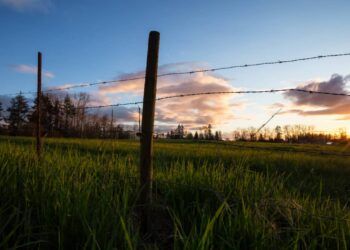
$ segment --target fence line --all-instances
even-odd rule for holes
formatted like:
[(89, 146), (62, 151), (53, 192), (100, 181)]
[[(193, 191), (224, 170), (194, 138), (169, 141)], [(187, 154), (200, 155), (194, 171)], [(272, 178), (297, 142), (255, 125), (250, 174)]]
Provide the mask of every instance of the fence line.
[[(160, 74), (157, 75), (158, 78), (163, 77), (174, 75), (189, 75), (197, 73), (202, 73), (233, 69), (240, 68), (255, 67), (259, 66), (281, 64), (290, 63), (313, 60), (329, 58), (338, 57), (350, 56), (350, 53), (339, 53), (335, 54), (329, 54), (307, 57), (284, 60), (269, 61), (257, 63), (243, 64), (234, 65), (222, 67), (204, 69), (188, 71), (176, 72), (172, 72)], [(82, 83), (65, 87), (54, 87), (50, 89), (44, 90), (41, 92), (45, 93), (68, 90), (76, 88), (81, 88), (102, 85), (106, 85), (112, 83), (123, 82), (137, 80), (145, 79), (145, 75), (137, 77), (127, 78), (113, 80), (99, 81), (88, 83)], [(4, 94), (3, 95), (11, 96), (20, 94), (36, 94), (36, 91), (28, 91), (26, 92), (20, 92), (16, 93)]]
[[(318, 94), (335, 96), (339, 96), (350, 97), (350, 94), (346, 93), (338, 93), (322, 91), (318, 91), (296, 88), (287, 88), (283, 89), (278, 89), (262, 90), (258, 90), (236, 91), (219, 91), (203, 92), (195, 93), (181, 94), (162, 97), (156, 98), (156, 101), (160, 101), (170, 99), (177, 98), (181, 98), (193, 96), (213, 95), (226, 94), (257, 94), (270, 93), (287, 92), (292, 91), (297, 92), (301, 92), (307, 94)], [(137, 101), (133, 102), (130, 102), (113, 104), (105, 105), (90, 106), (81, 108), (82, 109), (96, 109), (108, 107), (113, 107), (133, 105), (143, 104), (145, 102), (141, 101)]]

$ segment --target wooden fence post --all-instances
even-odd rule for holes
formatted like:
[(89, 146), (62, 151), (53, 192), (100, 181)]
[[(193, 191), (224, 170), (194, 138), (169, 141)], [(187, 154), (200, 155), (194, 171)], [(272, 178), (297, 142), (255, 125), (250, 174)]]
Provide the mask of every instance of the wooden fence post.
[(37, 72), (37, 114), (36, 133), (36, 149), (38, 158), (40, 158), (41, 154), (41, 144), (42, 146), (41, 137), (41, 106), (42, 86), (42, 56), (41, 52), (38, 52)]
[(153, 134), (155, 110), (156, 89), (157, 81), (158, 60), (160, 33), (156, 31), (151, 31), (149, 35), (147, 61), (143, 103), (141, 133), (140, 154), (140, 191), (139, 196), (141, 231), (145, 234), (151, 234), (152, 229), (151, 222), (152, 187), (153, 168), (152, 164), (153, 150)]

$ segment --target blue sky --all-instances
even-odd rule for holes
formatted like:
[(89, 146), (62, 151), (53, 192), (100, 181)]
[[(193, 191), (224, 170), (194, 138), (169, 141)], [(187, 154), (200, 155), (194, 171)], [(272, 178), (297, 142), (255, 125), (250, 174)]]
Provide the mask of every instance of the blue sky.
[[(37, 51), (43, 51), (44, 69), (52, 73), (55, 77), (45, 77), (45, 87), (74, 83), (112, 79), (122, 74), (142, 71), (145, 67), (148, 34), (150, 30), (158, 30), (161, 34), (159, 65), (182, 63), (191, 67), (213, 67), (280, 59), (285, 59), (331, 53), (350, 52), (350, 1), (342, 1), (189, 1), (98, 1), (89, 0), (81, 1), (17, 0), (0, 0), (0, 23), (1, 27), (0, 40), (0, 75), (1, 93), (35, 90), (35, 74), (20, 73), (14, 69), (20, 65), (35, 66)], [(350, 57), (340, 58), (264, 67), (223, 71), (219, 73), (219, 77), (224, 77), (232, 87), (243, 89), (257, 89), (291, 87), (314, 79), (327, 80), (335, 73), (346, 75), (350, 74)], [(288, 101), (281, 95), (262, 95), (260, 96), (242, 96), (237, 99), (245, 103), (244, 108), (231, 111), (237, 113), (234, 124), (226, 125), (225, 130), (238, 126), (257, 126), (274, 111), (263, 108), (275, 103)], [(293, 114), (279, 117), (273, 122), (308, 123), (323, 121), (321, 129), (331, 129), (347, 126), (346, 121), (339, 121), (331, 116), (297, 116)], [(126, 100), (125, 93), (117, 96), (116, 100)]]

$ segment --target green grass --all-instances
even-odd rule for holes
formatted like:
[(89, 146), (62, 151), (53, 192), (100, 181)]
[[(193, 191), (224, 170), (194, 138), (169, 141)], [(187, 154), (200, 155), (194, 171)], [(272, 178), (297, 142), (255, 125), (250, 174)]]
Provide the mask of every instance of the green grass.
[(172, 247), (176, 249), (350, 249), (350, 156), (336, 156), (350, 154), (350, 150), (345, 146), (325, 146), (264, 143), (217, 143), (166, 141), (156, 142), (154, 152), (154, 202), (153, 221), (157, 239), (152, 242), (144, 240), (139, 234), (136, 202), (138, 193), (138, 176), (139, 144), (135, 141), (87, 140), (67, 139), (46, 139), (44, 156), (40, 163), (36, 160), (33, 140), (29, 138), (12, 138), (0, 137), (0, 249), (16, 248), (43, 249), (168, 249)]

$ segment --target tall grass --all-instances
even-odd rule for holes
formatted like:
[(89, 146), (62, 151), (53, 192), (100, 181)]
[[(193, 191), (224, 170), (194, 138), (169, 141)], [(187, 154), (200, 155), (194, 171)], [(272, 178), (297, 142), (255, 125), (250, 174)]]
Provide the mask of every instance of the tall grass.
[[(47, 139), (43, 159), (38, 163), (33, 150), (33, 140), (26, 138), (13, 139), (1, 138), (0, 149), (0, 249), (17, 248), (42, 249), (132, 249), (140, 248), (161, 249), (178, 249), (348, 249), (350, 245), (350, 219), (349, 196), (350, 159), (321, 154), (324, 150), (338, 152), (343, 148), (316, 148), (311, 146), (255, 144), (262, 149), (247, 149), (207, 143), (161, 142), (155, 145), (155, 170), (154, 195), (155, 199), (154, 224), (157, 240), (151, 244), (139, 236), (138, 221), (135, 211), (138, 192), (138, 143), (129, 141), (114, 141), (59, 139)], [(283, 147), (291, 152), (270, 150), (274, 147)]]

